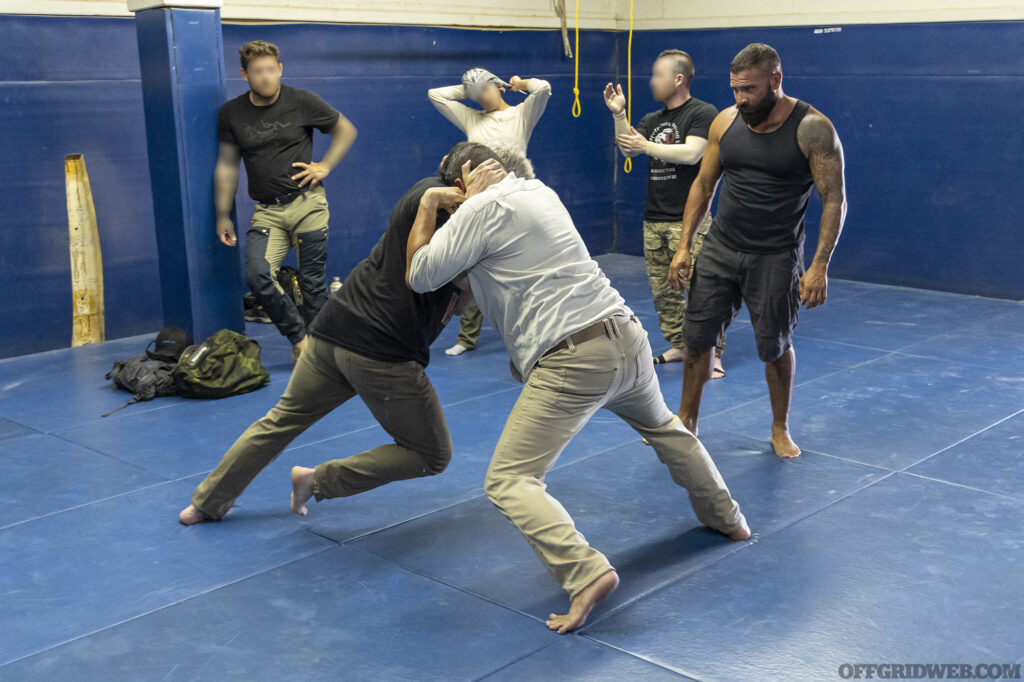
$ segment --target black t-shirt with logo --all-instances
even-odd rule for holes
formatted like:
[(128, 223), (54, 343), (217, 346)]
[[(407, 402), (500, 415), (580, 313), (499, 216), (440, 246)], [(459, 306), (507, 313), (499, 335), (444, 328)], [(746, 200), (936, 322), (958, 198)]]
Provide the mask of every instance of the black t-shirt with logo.
[[(650, 221), (674, 222), (682, 220), (686, 200), (692, 184), (699, 170), (699, 163), (692, 165), (676, 164), (649, 157), (648, 186), (643, 218)], [(672, 109), (665, 108), (645, 115), (634, 127), (651, 142), (662, 144), (684, 144), (688, 135), (708, 139), (710, 126), (718, 112), (713, 105), (692, 97), (681, 105)]]
[(290, 178), (302, 169), (291, 166), (295, 162), (311, 163), (312, 159), (312, 132), (315, 128), (326, 134), (336, 126), (340, 113), (313, 92), (282, 85), (278, 99), (268, 106), (256, 106), (250, 101), (248, 92), (225, 103), (219, 110), (217, 126), (219, 142), (237, 145), (240, 149), (248, 177), (248, 191), (251, 198), (260, 203), (267, 203), (277, 197), (293, 193), (299, 189), (297, 182)]
[[(429, 362), (429, 347), (444, 328), (447, 308), (458, 291), (454, 285), (448, 284), (436, 291), (423, 294), (414, 293), (406, 284), (406, 253), (408, 238), (417, 213), (422, 195), (428, 188), (445, 186), (437, 176), (421, 180), (405, 193), (393, 210), (387, 230), (365, 259), (355, 266), (339, 290), (332, 294), (312, 324), (310, 330), (313, 335), (369, 358), (385, 362), (417, 361), (425, 367)], [(438, 211), (436, 224), (439, 229), (449, 218), (447, 211)]]

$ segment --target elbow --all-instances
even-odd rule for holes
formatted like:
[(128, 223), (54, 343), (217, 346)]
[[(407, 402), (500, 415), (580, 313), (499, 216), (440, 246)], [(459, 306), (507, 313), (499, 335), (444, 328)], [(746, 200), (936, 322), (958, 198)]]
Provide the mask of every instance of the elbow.
[(838, 193), (833, 195), (829, 195), (822, 197), (822, 203), (824, 207), (834, 207), (840, 209), (844, 214), (847, 210), (848, 204), (845, 193)]
[(687, 154), (682, 163), (686, 165), (696, 165), (700, 163), (702, 159), (703, 155), (703, 149), (699, 152), (695, 151)]
[(408, 288), (415, 293), (419, 294), (426, 293), (427, 290), (418, 285), (421, 284), (415, 276), (412, 267), (408, 267), (406, 271), (405, 281)]

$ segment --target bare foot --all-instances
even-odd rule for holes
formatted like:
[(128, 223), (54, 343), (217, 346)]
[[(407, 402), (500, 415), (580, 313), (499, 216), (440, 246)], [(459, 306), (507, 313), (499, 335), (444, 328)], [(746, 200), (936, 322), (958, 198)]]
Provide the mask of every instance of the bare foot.
[(801, 453), (800, 449), (791, 438), (788, 429), (785, 425), (773, 425), (772, 430), (772, 435), (770, 441), (776, 455), (783, 458), (793, 458), (798, 457)]
[(291, 469), (291, 478), (293, 489), (291, 496), (291, 508), (294, 513), (304, 517), (309, 513), (305, 503), (312, 497), (313, 493), (315, 473), (315, 469), (296, 466)]
[(297, 343), (293, 345), (292, 350), (292, 355), (293, 363), (297, 363), (303, 351), (306, 347), (308, 342), (308, 337), (303, 337), (303, 339)]
[(187, 526), (205, 522), (211, 520), (205, 514), (197, 509), (194, 505), (191, 504), (179, 513), (179, 519), (182, 524)]
[(713, 364), (712, 373), (710, 378), (713, 380), (724, 378), (726, 374), (720, 357), (715, 356)]
[(562, 634), (574, 631), (583, 625), (593, 608), (616, 589), (619, 583), (619, 579), (615, 570), (609, 570), (589, 584), (572, 601), (568, 614), (562, 615), (550, 614), (546, 624), (552, 630)]
[(734, 541), (745, 541), (751, 539), (751, 532), (745, 518), (744, 517), (741, 528), (728, 535), (729, 538)]

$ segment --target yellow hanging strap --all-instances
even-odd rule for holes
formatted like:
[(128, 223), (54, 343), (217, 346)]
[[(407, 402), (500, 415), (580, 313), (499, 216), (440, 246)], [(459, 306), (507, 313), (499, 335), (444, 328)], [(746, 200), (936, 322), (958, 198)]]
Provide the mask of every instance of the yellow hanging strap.
[(575, 9), (575, 49), (574, 53), (575, 61), (575, 79), (573, 91), (574, 95), (574, 102), (572, 106), (572, 116), (578, 118), (581, 114), (580, 92), (579, 85), (579, 10), (580, 0), (576, 0)]
[[(629, 29), (627, 55), (627, 124), (631, 125), (632, 82), (631, 56), (632, 52), (633, 28), (633, 0), (630, 0), (629, 19)], [(632, 165), (631, 158), (627, 157), (624, 163), (624, 169), (625, 173), (630, 173), (632, 169)]]

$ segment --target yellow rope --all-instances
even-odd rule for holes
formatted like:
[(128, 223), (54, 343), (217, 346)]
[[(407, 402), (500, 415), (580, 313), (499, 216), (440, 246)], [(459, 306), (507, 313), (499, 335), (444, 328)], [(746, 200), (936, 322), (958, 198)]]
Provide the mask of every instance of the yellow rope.
[(581, 114), (580, 92), (579, 85), (579, 10), (580, 0), (576, 0), (575, 9), (575, 49), (574, 53), (575, 61), (575, 79), (573, 91), (574, 95), (574, 102), (572, 108), (572, 116), (578, 118)]
[[(627, 58), (627, 124), (631, 125), (632, 82), (631, 56), (632, 52), (633, 28), (633, 0), (630, 0), (629, 17), (629, 28)], [(625, 173), (630, 173), (632, 168), (631, 158), (627, 157), (624, 164), (624, 169)]]

